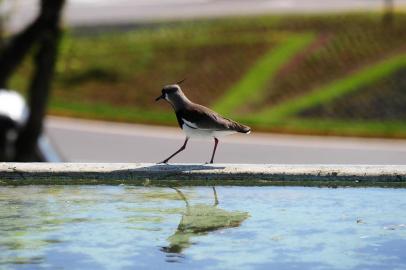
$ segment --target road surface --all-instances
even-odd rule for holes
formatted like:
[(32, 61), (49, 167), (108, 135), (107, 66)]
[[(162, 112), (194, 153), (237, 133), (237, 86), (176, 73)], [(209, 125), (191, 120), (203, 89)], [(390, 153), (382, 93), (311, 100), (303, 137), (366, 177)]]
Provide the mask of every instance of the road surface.
[[(361, 10), (381, 10), (384, 0), (113, 0), (68, 0), (65, 12), (65, 22), (71, 26), (86, 25), (132, 23), (173, 19), (215, 17), (235, 15), (265, 14), (272, 13), (304, 13), (331, 12)], [(37, 0), (3, 0), (0, 6), (0, 12), (6, 14), (11, 12), (12, 16), (6, 23), (6, 27), (12, 31), (18, 31), (34, 18), (38, 8)], [(395, 0), (396, 7), (402, 7), (406, 5), (406, 0)]]
[[(406, 164), (406, 140), (365, 139), (271, 134), (259, 133), (254, 132), (249, 135), (238, 134), (229, 136), (221, 140), (217, 152), (215, 162), (222, 163), (252, 163), (309, 164), (313, 163), (328, 164)], [(115, 123), (52, 117), (48, 117), (46, 124), (46, 130), (56, 148), (62, 155), (65, 161), (80, 162), (157, 162), (161, 161), (177, 150), (183, 144), (184, 136), (179, 128), (149, 126), (143, 125)], [(213, 141), (206, 141), (190, 140), (186, 149), (171, 161), (173, 162), (202, 163), (207, 162), (210, 158), (213, 145)]]

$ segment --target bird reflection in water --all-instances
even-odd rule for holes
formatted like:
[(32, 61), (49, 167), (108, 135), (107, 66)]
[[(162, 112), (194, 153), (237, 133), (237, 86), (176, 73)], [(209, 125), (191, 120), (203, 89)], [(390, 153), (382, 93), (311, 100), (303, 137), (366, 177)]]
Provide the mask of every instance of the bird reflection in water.
[(182, 257), (182, 251), (192, 245), (193, 243), (191, 238), (195, 236), (201, 236), (217, 230), (236, 227), (240, 226), (243, 221), (247, 219), (250, 215), (246, 212), (234, 211), (227, 211), (217, 207), (219, 203), (215, 187), (212, 187), (214, 196), (214, 204), (204, 204), (190, 205), (185, 195), (178, 188), (173, 188), (186, 204), (186, 211), (183, 215), (175, 233), (168, 238), (169, 246), (160, 248), (162, 252), (168, 253), (167, 258), (167, 262), (177, 262), (177, 258)]

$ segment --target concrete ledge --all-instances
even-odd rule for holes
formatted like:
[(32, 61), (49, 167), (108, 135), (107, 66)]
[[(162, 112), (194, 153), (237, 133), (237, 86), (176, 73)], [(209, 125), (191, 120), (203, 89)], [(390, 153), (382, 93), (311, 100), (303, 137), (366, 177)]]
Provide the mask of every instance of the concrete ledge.
[(96, 163), (0, 163), (0, 185), (56, 184), (121, 184), (165, 186), (174, 185), (198, 186), (203, 185), (237, 185), (241, 186), (276, 185), (348, 186), (383, 186), (406, 187), (406, 166), (392, 165), (377, 166), (373, 165), (282, 165), (260, 164), (214, 164), (210, 165), (192, 164), (173, 164), (167, 165), (161, 164), (139, 163), (133, 164), (125, 163), (108, 163), (104, 164)]

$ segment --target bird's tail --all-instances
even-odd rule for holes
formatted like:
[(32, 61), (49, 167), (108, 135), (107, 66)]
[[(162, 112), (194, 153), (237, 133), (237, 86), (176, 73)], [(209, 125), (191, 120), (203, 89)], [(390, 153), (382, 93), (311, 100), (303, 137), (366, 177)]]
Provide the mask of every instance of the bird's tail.
[(247, 134), (250, 134), (251, 132), (251, 128), (249, 126), (243, 125), (240, 124), (241, 128), (241, 132), (240, 130), (239, 132)]
[(236, 123), (238, 122), (233, 122), (233, 130), (238, 131), (236, 132), (248, 134), (251, 132), (251, 128), (248, 126), (242, 124)]

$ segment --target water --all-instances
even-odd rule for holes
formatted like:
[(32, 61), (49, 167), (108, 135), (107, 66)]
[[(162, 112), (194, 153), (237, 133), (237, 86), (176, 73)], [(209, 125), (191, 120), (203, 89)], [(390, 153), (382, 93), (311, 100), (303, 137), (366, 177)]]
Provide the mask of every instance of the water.
[(340, 189), (288, 187), (217, 187), (218, 202), (217, 206), (214, 190), (210, 187), (172, 189), (168, 188), (146, 188), (126, 186), (59, 186), (45, 187), (32, 186), (28, 187), (0, 187), (0, 269), (221, 269), (400, 269), (406, 269), (406, 189), (354, 188)]

